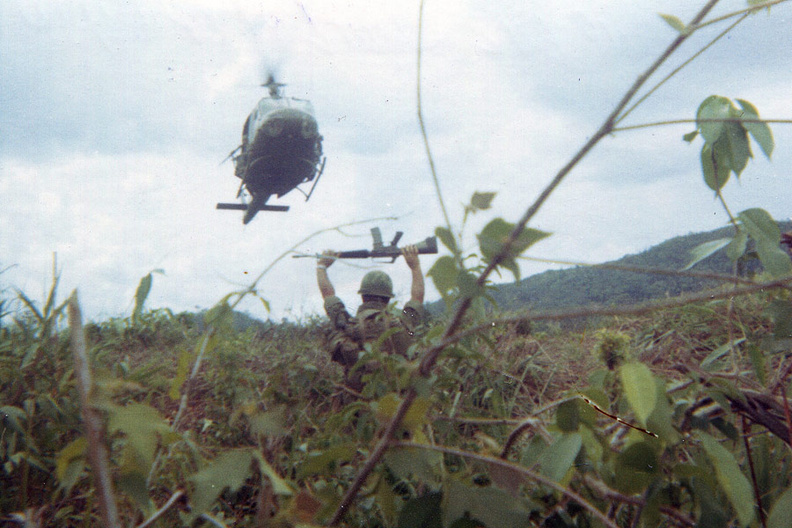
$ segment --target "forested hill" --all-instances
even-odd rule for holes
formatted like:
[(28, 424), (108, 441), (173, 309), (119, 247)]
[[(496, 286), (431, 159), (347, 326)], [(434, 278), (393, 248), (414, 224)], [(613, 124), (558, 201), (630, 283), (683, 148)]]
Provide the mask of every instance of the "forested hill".
[[(589, 267), (578, 267), (570, 269), (553, 270), (534, 275), (515, 283), (500, 285), (492, 295), (501, 311), (525, 309), (549, 310), (596, 304), (608, 305), (638, 302), (660, 297), (671, 296), (715, 286), (715, 282), (696, 278), (631, 272)], [(669, 270), (681, 270), (690, 262), (692, 249), (705, 242), (732, 236), (733, 228), (728, 227), (717, 230), (676, 237), (638, 254), (626, 256), (608, 264)], [(694, 266), (693, 271), (731, 273), (733, 266), (723, 249)], [(792, 229), (792, 222), (780, 222), (782, 232)], [(753, 269), (748, 268), (747, 272), (755, 271), (757, 264)]]

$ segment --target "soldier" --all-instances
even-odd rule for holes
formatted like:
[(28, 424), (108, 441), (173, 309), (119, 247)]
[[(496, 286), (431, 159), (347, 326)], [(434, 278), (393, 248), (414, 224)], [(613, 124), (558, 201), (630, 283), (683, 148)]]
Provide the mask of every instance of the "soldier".
[(383, 271), (370, 271), (363, 278), (358, 292), (363, 298), (354, 318), (349, 314), (340, 298), (335, 295), (335, 290), (329, 279), (327, 269), (336, 261), (337, 253), (330, 251), (324, 252), (317, 265), (317, 281), (331, 325), (331, 359), (344, 367), (347, 386), (359, 392), (362, 388), (360, 368), (350, 379), (349, 371), (356, 362), (366, 343), (374, 343), (388, 330), (395, 328), (381, 344), (381, 350), (387, 354), (397, 354), (407, 357), (407, 351), (423, 321), (424, 281), (416, 246), (412, 245), (403, 248), (402, 253), (412, 275), (411, 296), (398, 317), (388, 311), (388, 304), (394, 296), (391, 278)]

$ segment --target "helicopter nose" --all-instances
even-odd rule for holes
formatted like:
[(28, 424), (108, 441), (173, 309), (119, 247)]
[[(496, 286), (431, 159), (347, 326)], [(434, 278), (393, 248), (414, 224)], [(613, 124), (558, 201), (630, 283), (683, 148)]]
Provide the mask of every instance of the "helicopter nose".
[(307, 139), (315, 137), (318, 133), (318, 127), (316, 122), (312, 117), (307, 116), (302, 119), (301, 133), (303, 137)]

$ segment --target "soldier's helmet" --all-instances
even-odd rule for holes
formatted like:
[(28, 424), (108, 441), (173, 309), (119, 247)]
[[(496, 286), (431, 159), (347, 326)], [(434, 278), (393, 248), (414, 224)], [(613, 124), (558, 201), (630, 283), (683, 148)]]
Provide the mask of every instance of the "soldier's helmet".
[(377, 270), (368, 272), (362, 279), (360, 289), (358, 293), (362, 295), (372, 295), (391, 298), (394, 297), (392, 280), (385, 272)]

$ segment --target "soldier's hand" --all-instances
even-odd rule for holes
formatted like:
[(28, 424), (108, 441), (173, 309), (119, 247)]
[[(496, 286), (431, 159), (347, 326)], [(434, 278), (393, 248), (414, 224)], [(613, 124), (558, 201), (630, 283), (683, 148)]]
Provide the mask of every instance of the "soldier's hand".
[(322, 252), (322, 256), (319, 259), (317, 264), (320, 266), (329, 267), (335, 262), (338, 256), (338, 252), (330, 250), (326, 250)]
[(402, 254), (404, 257), (405, 261), (410, 269), (415, 269), (420, 266), (420, 263), (418, 255), (418, 248), (414, 245), (409, 245), (402, 248)]

